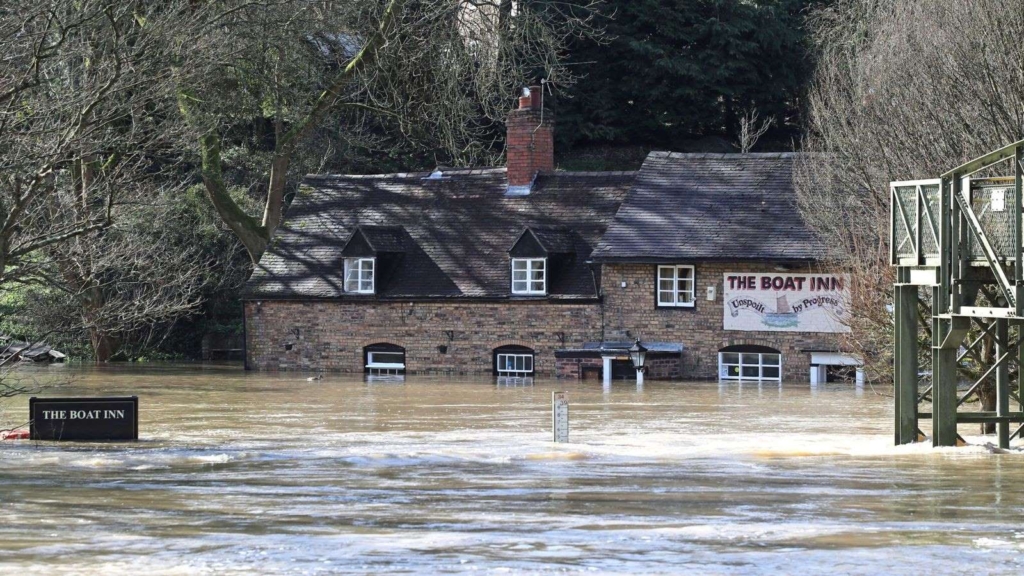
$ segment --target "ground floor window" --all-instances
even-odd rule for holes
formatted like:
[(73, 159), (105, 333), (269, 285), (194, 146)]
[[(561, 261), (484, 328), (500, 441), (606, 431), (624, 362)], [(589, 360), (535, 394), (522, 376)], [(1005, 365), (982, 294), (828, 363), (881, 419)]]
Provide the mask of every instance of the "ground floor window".
[(534, 372), (534, 350), (523, 346), (504, 346), (494, 349), (494, 373), (498, 376), (524, 377), (533, 376)]
[(364, 348), (365, 372), (371, 374), (401, 374), (405, 372), (405, 349), (399, 346), (391, 344), (374, 344)]
[(724, 348), (719, 351), (719, 378), (725, 380), (781, 380), (782, 373), (781, 364), (782, 355), (778, 350), (764, 346), (748, 346), (732, 346)]

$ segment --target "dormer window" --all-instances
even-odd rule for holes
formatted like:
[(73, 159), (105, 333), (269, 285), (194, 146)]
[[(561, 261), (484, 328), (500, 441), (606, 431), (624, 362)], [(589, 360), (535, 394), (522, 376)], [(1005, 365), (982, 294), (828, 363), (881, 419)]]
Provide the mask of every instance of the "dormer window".
[(557, 295), (564, 287), (563, 279), (566, 270), (572, 266), (575, 261), (577, 245), (582, 245), (576, 234), (569, 229), (529, 227), (520, 234), (509, 250), (511, 265), (511, 295), (516, 296), (547, 296), (553, 294)]
[(545, 295), (547, 291), (547, 258), (512, 258), (512, 295)]
[(344, 258), (344, 265), (345, 268), (344, 275), (345, 280), (344, 285), (345, 292), (361, 294), (374, 294), (374, 282), (375, 258), (371, 257), (360, 257), (358, 258)]
[(360, 295), (384, 295), (392, 287), (391, 282), (406, 253), (415, 244), (402, 227), (364, 225), (355, 228), (340, 252), (343, 259), (344, 275), (343, 289), (345, 293)]

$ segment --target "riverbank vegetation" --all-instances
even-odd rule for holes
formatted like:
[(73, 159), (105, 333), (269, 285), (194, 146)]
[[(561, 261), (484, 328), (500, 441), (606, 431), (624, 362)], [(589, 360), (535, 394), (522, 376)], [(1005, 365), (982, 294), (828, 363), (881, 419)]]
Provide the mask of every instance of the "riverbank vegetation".
[[(981, 154), (1024, 137), (1024, 17), (1018, 0), (980, 0), (969, 2), (922, 2), (915, 0), (843, 0), (817, 12), (812, 18), (814, 47), (819, 62), (808, 96), (808, 129), (805, 145), (815, 155), (806, 157), (799, 182), (800, 197), (810, 220), (832, 248), (833, 267), (853, 274), (852, 331), (847, 344), (862, 354), (874, 379), (891, 382), (893, 326), (891, 308), (894, 271), (888, 264), (889, 181), (933, 178)], [(982, 375), (980, 367), (992, 365), (994, 348), (990, 335), (980, 350), (972, 350), (962, 368), (976, 379)], [(986, 411), (995, 409), (993, 381), (981, 393)], [(930, 345), (929, 322), (921, 322), (921, 349)], [(929, 302), (921, 300), (922, 314), (931, 308)]]
[(0, 238), (0, 332), (29, 340), (41, 334), (72, 356), (100, 360), (198, 356), (203, 335), (241, 332), (239, 290), (279, 223), (303, 174), (315, 172), (369, 173), (500, 162), (504, 147), (502, 121), (520, 87), (544, 78), (549, 105), (560, 116), (560, 165), (593, 169), (634, 168), (648, 148), (733, 150), (754, 111), (771, 120), (761, 147), (791, 148), (799, 135), (802, 95), (812, 64), (803, 36), (808, 9), (825, 3), (806, 0), (702, 0), (694, 2), (451, 0), (365, 2), (285, 0), (148, 2), (97, 0), (47, 0), (14, 4), (0, 12)]

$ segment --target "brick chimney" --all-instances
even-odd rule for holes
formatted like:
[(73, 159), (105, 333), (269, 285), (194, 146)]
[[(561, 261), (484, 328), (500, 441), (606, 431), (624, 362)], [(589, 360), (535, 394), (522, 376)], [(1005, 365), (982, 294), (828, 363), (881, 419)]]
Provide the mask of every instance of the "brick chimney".
[(519, 108), (510, 112), (507, 122), (507, 175), (510, 194), (529, 194), (531, 184), (539, 171), (554, 171), (554, 116), (543, 108), (543, 95), (541, 86), (532, 86), (524, 90), (524, 95), (519, 98)]

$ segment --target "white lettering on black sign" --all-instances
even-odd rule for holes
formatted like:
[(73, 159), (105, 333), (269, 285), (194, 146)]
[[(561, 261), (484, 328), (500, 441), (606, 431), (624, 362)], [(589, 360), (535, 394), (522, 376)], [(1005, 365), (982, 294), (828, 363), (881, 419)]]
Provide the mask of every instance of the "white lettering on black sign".
[(45, 420), (89, 420), (112, 419), (125, 419), (125, 410), (73, 410), (69, 411), (59, 410), (42, 410), (42, 418)]
[(138, 436), (138, 397), (90, 397), (88, 398), (30, 398), (30, 438), (37, 440), (136, 440)]

